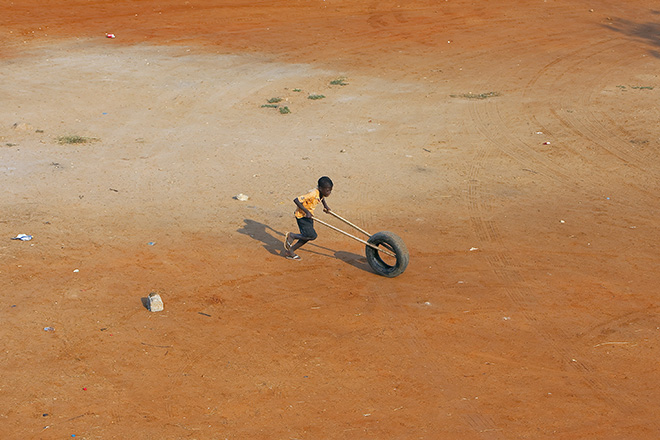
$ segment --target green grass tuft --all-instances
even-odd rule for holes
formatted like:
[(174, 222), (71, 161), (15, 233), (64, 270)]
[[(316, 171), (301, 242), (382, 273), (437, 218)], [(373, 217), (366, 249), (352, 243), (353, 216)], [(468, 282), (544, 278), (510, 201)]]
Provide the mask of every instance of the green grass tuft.
[(308, 99), (313, 100), (317, 100), (325, 98), (325, 96), (320, 94), (312, 94), (308, 96)]
[(333, 85), (338, 85), (343, 86), (348, 85), (348, 84), (345, 77), (341, 77), (334, 80), (330, 81), (330, 84)]
[(477, 94), (469, 93), (457, 95), (450, 95), (450, 97), (457, 98), (457, 97), (469, 99), (480, 99), (480, 100), (489, 98), (494, 97), (500, 96), (500, 92), (489, 92), (485, 93)]
[(61, 144), (78, 144), (87, 143), (93, 140), (90, 138), (85, 137), (77, 135), (68, 135), (66, 136), (61, 136), (57, 138), (57, 142)]
[(274, 97), (267, 100), (268, 103), (278, 103), (282, 101), (282, 98), (278, 97)]
[(279, 112), (282, 114), (287, 114), (291, 113), (290, 109), (287, 107), (289, 106), (279, 107)]

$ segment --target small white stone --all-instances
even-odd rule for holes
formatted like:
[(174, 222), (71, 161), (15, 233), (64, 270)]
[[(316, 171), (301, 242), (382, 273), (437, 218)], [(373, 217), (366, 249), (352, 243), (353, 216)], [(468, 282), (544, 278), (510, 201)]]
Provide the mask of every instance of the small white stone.
[(153, 292), (148, 295), (148, 309), (152, 312), (156, 312), (163, 311), (164, 307), (162, 300), (159, 294)]

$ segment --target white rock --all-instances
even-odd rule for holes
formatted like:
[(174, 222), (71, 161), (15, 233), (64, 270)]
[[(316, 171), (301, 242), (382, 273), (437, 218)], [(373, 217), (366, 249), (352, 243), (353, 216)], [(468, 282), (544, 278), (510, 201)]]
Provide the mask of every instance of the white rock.
[(148, 295), (148, 309), (152, 312), (156, 312), (163, 311), (164, 308), (162, 300), (159, 294), (153, 292)]

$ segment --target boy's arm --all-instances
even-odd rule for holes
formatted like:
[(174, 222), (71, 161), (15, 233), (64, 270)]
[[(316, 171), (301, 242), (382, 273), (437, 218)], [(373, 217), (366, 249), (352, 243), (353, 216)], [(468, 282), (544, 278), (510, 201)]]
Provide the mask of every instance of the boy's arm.
[(330, 208), (327, 204), (325, 198), (322, 198), (321, 200), (324, 207), (324, 212), (328, 212), (332, 210)]
[(313, 217), (310, 211), (306, 208), (303, 205), (299, 200), (297, 197), (293, 200), (297, 207), (302, 210), (305, 214), (306, 219), (307, 218), (311, 218)]

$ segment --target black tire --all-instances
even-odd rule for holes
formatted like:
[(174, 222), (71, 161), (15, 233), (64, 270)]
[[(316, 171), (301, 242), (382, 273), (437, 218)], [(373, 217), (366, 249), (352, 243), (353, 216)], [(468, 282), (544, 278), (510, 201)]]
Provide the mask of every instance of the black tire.
[(368, 242), (376, 246), (383, 246), (383, 248), (393, 251), (396, 255), (396, 264), (390, 265), (383, 261), (379, 251), (369, 246), (366, 246), (366, 257), (369, 264), (376, 273), (383, 276), (392, 278), (402, 274), (405, 270), (409, 262), (409, 253), (402, 239), (392, 232), (385, 231), (376, 233), (369, 238)]

